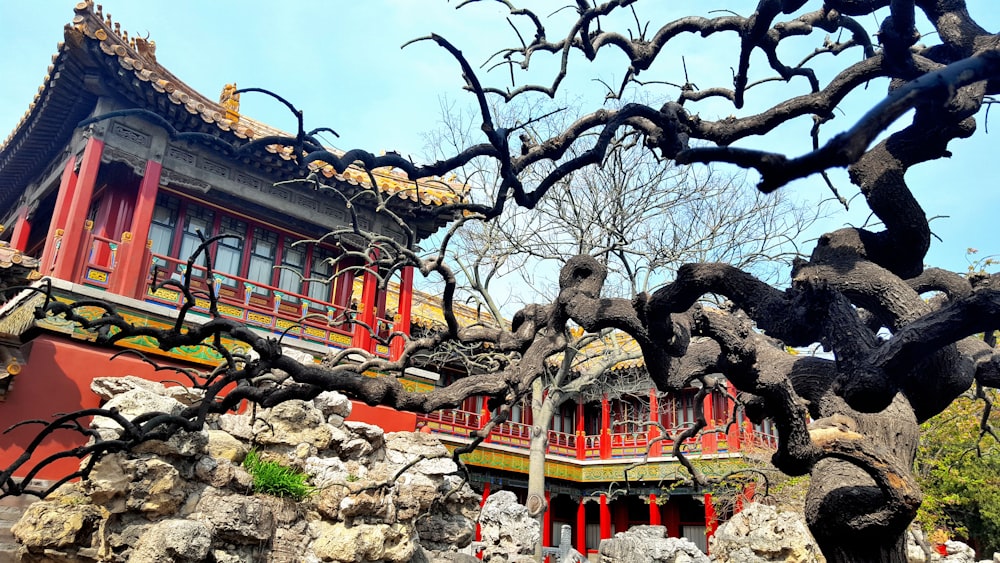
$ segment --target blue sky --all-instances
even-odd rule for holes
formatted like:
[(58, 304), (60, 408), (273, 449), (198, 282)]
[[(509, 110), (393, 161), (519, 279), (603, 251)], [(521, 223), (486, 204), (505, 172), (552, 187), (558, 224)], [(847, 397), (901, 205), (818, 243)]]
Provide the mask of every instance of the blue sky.
[[(240, 2), (107, 0), (103, 8), (132, 35), (147, 35), (157, 42), (157, 59), (180, 79), (212, 98), (229, 82), (272, 89), (304, 109), (307, 127), (330, 126), (342, 135), (334, 143), (340, 148), (390, 149), (417, 156), (423, 151), (422, 133), (437, 127), (439, 98), (444, 95), (461, 103), (467, 100), (456, 63), (441, 49), (426, 42), (399, 50), (406, 40), (436, 32), (452, 40), (475, 64), (484, 61), (493, 47), (511, 44), (513, 38), (499, 4), (484, 1), (456, 12), (454, 0), (274, 1), (246, 0)], [(966, 247), (978, 247), (983, 255), (1000, 251), (994, 228), (1000, 208), (1000, 191), (994, 185), (1000, 173), (994, 132), (986, 135), (982, 113), (974, 138), (952, 143), (954, 158), (914, 168), (907, 178), (929, 216), (946, 216), (932, 222), (933, 231), (944, 240), (934, 242), (927, 263), (954, 269), (964, 269)], [(72, 20), (75, 2), (68, 0), (35, 0), (28, 2), (0, 0), (0, 78), (0, 137), (5, 138), (25, 112), (62, 37), (62, 27)], [(687, 38), (643, 78), (682, 82), (680, 63), (682, 54), (693, 82), (703, 87), (725, 84), (736, 61), (732, 36), (706, 40)], [(593, 77), (613, 81), (621, 78), (620, 58), (602, 57), (592, 74), (576, 76), (565, 88), (597, 105), (603, 96)], [(291, 116), (276, 102), (248, 94), (242, 97), (242, 112), (285, 130), (295, 127)], [(747, 141), (744, 146), (779, 148), (795, 155), (810, 149), (803, 125), (785, 127), (766, 138)], [(648, 2), (638, 5), (640, 19), (658, 17), (655, 11), (686, 10), (703, 16), (712, 8), (733, 7), (738, 2), (719, 0)], [(884, 84), (872, 84), (869, 95), (851, 96), (843, 114), (825, 128), (827, 137), (845, 129), (885, 91)], [(970, 11), (988, 30), (1000, 30), (1000, 4), (995, 0), (969, 0)], [(862, 204), (857, 201), (851, 213), (835, 212), (816, 233), (867, 220)], [(828, 194), (820, 181), (813, 177), (788, 187), (797, 196), (813, 201)], [(700, 109), (707, 119), (726, 115), (733, 110), (707, 105)], [(780, 90), (760, 88), (757, 104), (773, 102)], [(847, 196), (855, 193), (843, 173), (837, 173), (836, 184)], [(488, 74), (490, 82), (506, 86), (504, 71)], [(757, 2), (744, 0), (738, 3), (750, 10)], [(802, 44), (810, 50), (821, 35)], [(1000, 131), (1000, 115), (990, 125)], [(574, 69), (587, 70), (575, 60)]]

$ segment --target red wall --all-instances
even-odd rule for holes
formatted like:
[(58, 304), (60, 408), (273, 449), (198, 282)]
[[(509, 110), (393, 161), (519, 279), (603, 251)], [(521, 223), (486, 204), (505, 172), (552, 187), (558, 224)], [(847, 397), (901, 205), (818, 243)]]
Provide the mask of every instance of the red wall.
[[(96, 377), (132, 375), (156, 381), (172, 377), (173, 372), (154, 372), (152, 367), (133, 356), (121, 356), (112, 361), (108, 358), (115, 352), (78, 343), (58, 336), (42, 334), (21, 348), (27, 363), (21, 373), (15, 377), (4, 402), (0, 403), (0, 430), (4, 430), (21, 421), (32, 419), (51, 420), (53, 414), (99, 407), (99, 398), (90, 389), (90, 381)], [(27, 425), (0, 436), (0, 468), (6, 468), (23, 453), (24, 449), (41, 429), (41, 425)], [(87, 440), (78, 433), (61, 429), (50, 436), (36, 451), (33, 460), (40, 460), (49, 455), (85, 444)], [(68, 458), (54, 463), (34, 477), (44, 479), (60, 478), (76, 470), (80, 462), (75, 458)], [(27, 472), (22, 468), (17, 475), (22, 476)]]
[(372, 407), (357, 401), (352, 401), (352, 411), (347, 420), (362, 422), (379, 426), (386, 432), (408, 431), (413, 432), (416, 426), (416, 413), (402, 412), (388, 407), (380, 406)]

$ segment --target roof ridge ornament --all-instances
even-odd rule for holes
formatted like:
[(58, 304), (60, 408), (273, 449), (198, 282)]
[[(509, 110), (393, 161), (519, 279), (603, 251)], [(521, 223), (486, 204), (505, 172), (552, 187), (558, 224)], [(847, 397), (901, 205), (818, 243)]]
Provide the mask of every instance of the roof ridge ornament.
[(225, 84), (219, 98), (219, 103), (226, 111), (226, 118), (230, 120), (234, 123), (238, 123), (240, 118), (240, 94), (238, 90), (236, 82)]

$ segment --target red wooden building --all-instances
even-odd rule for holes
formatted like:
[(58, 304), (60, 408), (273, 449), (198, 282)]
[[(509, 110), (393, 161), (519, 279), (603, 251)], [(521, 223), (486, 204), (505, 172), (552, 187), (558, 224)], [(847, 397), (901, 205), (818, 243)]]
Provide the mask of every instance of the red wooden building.
[[(154, 45), (126, 33), (89, 1), (79, 4), (35, 100), (13, 132), (0, 145), (0, 242), (0, 287), (16, 278), (44, 277), (58, 299), (68, 302), (96, 298), (114, 303), (130, 321), (162, 326), (173, 324), (181, 296), (177, 291), (151, 288), (162, 279), (181, 276), (200, 233), (239, 235), (214, 245), (215, 277), (193, 276), (219, 290), (221, 313), (265, 332), (287, 332), (289, 345), (320, 358), (331, 348), (357, 346), (385, 356), (393, 352), (343, 321), (355, 313), (370, 324), (409, 332), (411, 322), (433, 323), (434, 299), (412, 291), (413, 271), (405, 271), (383, 292), (373, 274), (334, 273), (327, 259), (350, 249), (321, 242), (293, 245), (297, 241), (314, 240), (351, 221), (343, 200), (305, 184), (288, 148), (263, 144), (241, 153), (231, 149), (280, 132), (239, 113), (239, 103), (230, 84), (218, 103), (193, 90), (156, 62)], [(598, 540), (636, 524), (663, 523), (673, 535), (686, 535), (704, 544), (708, 503), (703, 493), (670, 487), (682, 470), (664, 442), (648, 446), (658, 433), (636, 421), (655, 420), (672, 430), (693, 423), (695, 390), (678, 396), (602, 397), (565, 407), (550, 427), (547, 471), (550, 502), (544, 534), (546, 546), (558, 538), (558, 524), (570, 523), (578, 550), (594, 549)], [(148, 364), (128, 356), (109, 361), (109, 351), (91, 346), (89, 334), (57, 318), (35, 319), (33, 313), (42, 296), (25, 291), (0, 306), (0, 429), (25, 420), (99, 405), (89, 388), (92, 377), (129, 374), (160, 380)], [(530, 413), (518, 408), (512, 421), (502, 425), (467, 461), (485, 490), (525, 490)], [(379, 173), (381, 195), (421, 240), (445, 225), (446, 219), (428, 209), (462, 196), (462, 187), (443, 182), (416, 185), (390, 172)], [(769, 442), (772, 438), (747, 426), (725, 427), (733, 408), (726, 399), (709, 397), (704, 406), (714, 430), (687, 444), (689, 452), (724, 469), (739, 460), (745, 441)], [(472, 398), (462, 408), (420, 417), (450, 448), (465, 443), (470, 430), (483, 427), (489, 415), (481, 399)], [(354, 418), (376, 422), (389, 430), (413, 430), (418, 416), (356, 404)], [(218, 360), (201, 348), (160, 352), (149, 342), (131, 341), (127, 344), (181, 365), (213, 365)], [(348, 196), (372, 189), (361, 171), (337, 174), (322, 165), (313, 171)], [(34, 434), (29, 427), (0, 436), (0, 466), (8, 466)], [(363, 228), (405, 242), (400, 227), (360, 205), (357, 218)], [(411, 389), (427, 389), (449, 374), (445, 367), (437, 372), (419, 370), (406, 381)], [(49, 441), (41, 454), (71, 448), (79, 437), (68, 433)], [(69, 460), (37, 476), (43, 480), (67, 473), (76, 464)], [(649, 450), (650, 463), (633, 470), (625, 487), (625, 469)]]

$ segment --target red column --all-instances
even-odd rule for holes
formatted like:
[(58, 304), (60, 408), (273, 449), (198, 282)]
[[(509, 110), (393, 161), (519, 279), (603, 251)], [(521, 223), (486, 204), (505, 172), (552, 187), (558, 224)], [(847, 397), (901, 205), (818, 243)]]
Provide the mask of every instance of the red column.
[(10, 246), (14, 249), (23, 252), (27, 250), (27, 244), (30, 233), (30, 223), (28, 219), (28, 211), (29, 209), (27, 205), (22, 205), (19, 210), (17, 218), (14, 225), (11, 237)]
[[(741, 447), (740, 432), (739, 424), (735, 423), (727, 427), (727, 444), (728, 452), (735, 452), (740, 451)], [(728, 425), (730, 421), (734, 420), (735, 403), (730, 398), (730, 394), (735, 395), (736, 390), (733, 387), (731, 383), (727, 381), (725, 384), (727, 393), (726, 396), (726, 414), (727, 418), (726, 423)]]
[(141, 298), (141, 292), (145, 286), (147, 264), (144, 263), (146, 246), (149, 235), (149, 228), (153, 216), (162, 167), (161, 163), (149, 159), (136, 199), (131, 224), (128, 230), (129, 236), (123, 233), (118, 255), (118, 265), (114, 274), (113, 292), (122, 295)]
[[(662, 442), (658, 441), (653, 444), (653, 440), (660, 437), (660, 431), (657, 425), (652, 424), (647, 427), (647, 442), (652, 444), (649, 448), (649, 456), (654, 457), (658, 457), (662, 455)], [(656, 388), (651, 388), (649, 392), (650, 407), (649, 418), (649, 422), (659, 422), (659, 408)]]
[(48, 231), (46, 235), (46, 241), (40, 262), (40, 272), (44, 275), (49, 275), (52, 269), (54, 260), (61, 251), (61, 247), (65, 223), (68, 212), (68, 203), (73, 197), (77, 183), (76, 161), (75, 157), (70, 157), (67, 162), (60, 180), (60, 184)]
[[(712, 495), (706, 492), (704, 501), (705, 507), (706, 544), (707, 547), (710, 543), (710, 541), (718, 527), (718, 523), (715, 509), (712, 500)], [(708, 555), (707, 548), (706, 546), (706, 555)]]
[[(393, 332), (401, 332), (409, 336), (410, 332), (413, 291), (414, 267), (410, 266), (402, 268), (398, 302), (397, 319), (394, 323)], [(405, 346), (404, 338), (398, 337), (392, 340), (390, 348), (391, 359), (395, 360), (399, 358)]]
[(712, 393), (708, 393), (703, 400), (703, 407), (707, 424), (706, 430), (710, 430), (702, 435), (702, 454), (711, 454), (717, 452), (717, 435), (710, 431), (717, 426), (714, 418), (713, 399)]
[(611, 459), (611, 443), (610, 420), (610, 404), (606, 395), (603, 395), (601, 405), (601, 433), (599, 438), (600, 454), (600, 459)]
[[(484, 486), (483, 494), (481, 499), (480, 506), (481, 510), (484, 505), (490, 494), (490, 484), (488, 481)], [(475, 541), (482, 541), (481, 533), (481, 529), (480, 525), (477, 520), (475, 531)], [(481, 551), (476, 554), (478, 558), (482, 559), (482, 553)]]
[(586, 458), (586, 441), (585, 426), (584, 407), (583, 403), (576, 403), (576, 458), (582, 460)]
[(579, 501), (577, 512), (576, 537), (577, 551), (584, 555), (587, 555), (586, 534), (586, 512), (584, 499), (582, 496)]
[[(480, 413), (480, 422), (479, 429), (485, 428), (489, 423), (491, 419), (489, 407), (488, 409), (487, 404), (487, 398), (483, 396), (483, 406)], [(490, 442), (490, 438), (491, 434), (489, 434), (484, 438), (484, 442)]]
[(552, 543), (551, 534), (551, 495), (549, 491), (545, 491), (546, 508), (543, 516), (542, 533), (542, 547), (550, 547)]
[(100, 159), (103, 148), (103, 142), (91, 136), (86, 144), (75, 189), (70, 200), (65, 203), (68, 207), (61, 247), (59, 254), (54, 260), (51, 275), (56, 278), (75, 281), (76, 267), (85, 240), (84, 225), (87, 219), (100, 164)]
[(661, 517), (658, 503), (657, 502), (657, 496), (654, 494), (649, 494), (649, 502), (650, 524), (652, 526), (657, 526), (661, 525)]
[(609, 539), (611, 536), (611, 517), (606, 495), (602, 493), (600, 496), (600, 539)]
[[(370, 267), (364, 271), (362, 297), (358, 314), (358, 320), (372, 329), (375, 329), (375, 309), (377, 294), (378, 279)], [(373, 352), (375, 343), (368, 328), (355, 324), (351, 346)]]
[(714, 418), (713, 401), (713, 397), (712, 393), (707, 393), (703, 400), (703, 409), (706, 419), (708, 429), (714, 428), (716, 424)]

